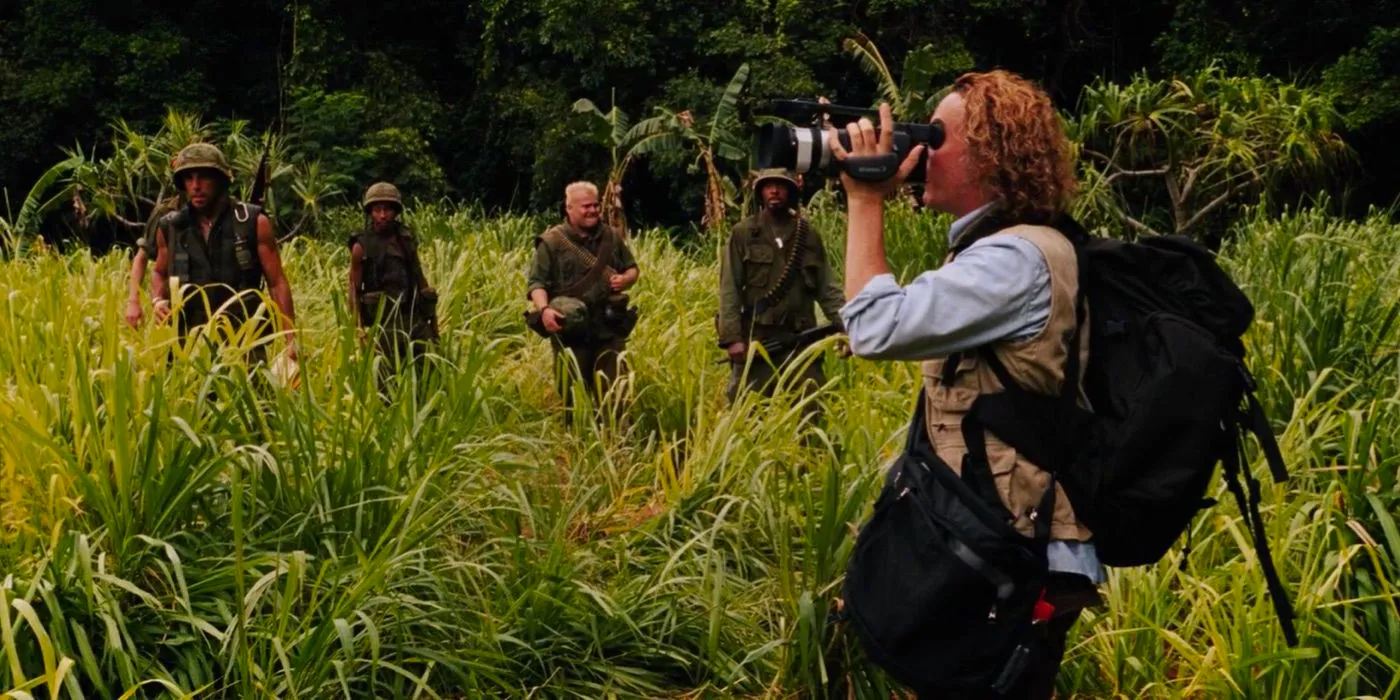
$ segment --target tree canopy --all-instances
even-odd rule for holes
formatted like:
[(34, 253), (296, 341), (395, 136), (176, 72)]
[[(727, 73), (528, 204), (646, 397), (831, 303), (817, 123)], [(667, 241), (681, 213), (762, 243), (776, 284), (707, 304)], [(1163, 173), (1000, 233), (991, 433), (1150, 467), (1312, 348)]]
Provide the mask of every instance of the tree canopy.
[[(111, 157), (114, 127), (154, 135), (172, 111), (239, 124), (250, 139), (271, 130), (288, 145), (287, 162), (316, 173), (314, 202), (349, 200), (373, 180), (394, 180), (412, 197), (474, 200), (494, 209), (555, 211), (564, 184), (575, 179), (624, 179), (627, 216), (653, 225), (697, 222), (717, 208), (717, 172), (738, 183), (745, 167), (729, 157), (734, 125), (771, 97), (824, 97), (863, 106), (893, 98), (907, 118), (923, 118), (942, 83), (962, 70), (1004, 67), (1040, 81), (1066, 111), (1109, 94), (1103, 86), (1186, 85), (1207, 68), (1240, 80), (1297, 86), (1337, 110), (1334, 129), (1352, 145), (1362, 174), (1351, 186), (1352, 206), (1393, 203), (1400, 180), (1388, 166), (1400, 149), (1386, 134), (1400, 122), (1394, 87), (1400, 79), (1400, 2), (1351, 0), (1207, 3), (1200, 0), (1124, 4), (1100, 0), (1010, 2), (1006, 0), (835, 0), (815, 9), (797, 2), (629, 0), (601, 4), (579, 0), (486, 0), (469, 4), (440, 0), (350, 5), (323, 0), (219, 0), (183, 5), (137, 0), (117, 6), (97, 0), (18, 0), (0, 5), (0, 178), (12, 203), (72, 151)], [(628, 159), (624, 144), (581, 122), (580, 99), (660, 128), (679, 146)], [(744, 89), (734, 102), (726, 92), (745, 65)], [(1190, 219), (1173, 223), (1137, 221), (1147, 227), (1180, 230)], [(1180, 129), (1216, 129), (1220, 122), (1179, 123)], [(1202, 171), (1195, 194), (1214, 202)], [(1173, 126), (1160, 132), (1167, 144), (1183, 143)], [(1272, 151), (1257, 157), (1279, 160), (1295, 154)], [(1115, 198), (1145, 196), (1136, 185)]]

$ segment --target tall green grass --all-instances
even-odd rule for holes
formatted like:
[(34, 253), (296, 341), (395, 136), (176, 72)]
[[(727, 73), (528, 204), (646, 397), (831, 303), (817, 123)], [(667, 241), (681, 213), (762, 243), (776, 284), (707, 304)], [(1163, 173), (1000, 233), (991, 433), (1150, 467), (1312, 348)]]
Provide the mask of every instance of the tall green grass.
[[(644, 312), (626, 356), (634, 374), (609, 399), (629, 406), (622, 420), (563, 422), (546, 345), (523, 328), (524, 272), (540, 221), (438, 207), (414, 212), (428, 276), (439, 291), (443, 339), (421, 379), (405, 371), (380, 399), (375, 360), (359, 347), (345, 311), (347, 250), (342, 240), (296, 239), (283, 250), (297, 305), (303, 380), (298, 390), (270, 389), (240, 365), (249, 339), (221, 352), (177, 347), (169, 327), (130, 331), (120, 322), (125, 259), (31, 255), (0, 264), (0, 461), (0, 688), (17, 697), (889, 697), (893, 689), (834, 618), (845, 560), (901, 437), (914, 396), (917, 366), (810, 355), (828, 370), (824, 419), (813, 425), (792, 393), (724, 404), (726, 372), (712, 332), (717, 272), (711, 250), (683, 252), (657, 231), (633, 239), (643, 272), (634, 296)], [(1157, 566), (1111, 572), (1107, 608), (1087, 614), (1076, 630), (1060, 682), (1062, 693), (1087, 697), (1387, 697), (1400, 686), (1400, 536), (1395, 525), (1397, 454), (1396, 235), (1385, 216), (1349, 224), (1309, 211), (1243, 225), (1224, 257), (1259, 308), (1249, 353), (1295, 478), (1264, 492), (1265, 518), (1279, 567), (1300, 614), (1301, 646), (1286, 649), (1240, 517), (1227, 499), (1195, 521), (1189, 558), (1175, 551)], [(946, 221), (894, 209), (888, 237), (897, 275), (904, 280), (941, 261)], [(844, 225), (839, 213), (819, 207), (814, 221), (839, 260)], [(342, 212), (331, 219), (353, 227), (359, 216)]]

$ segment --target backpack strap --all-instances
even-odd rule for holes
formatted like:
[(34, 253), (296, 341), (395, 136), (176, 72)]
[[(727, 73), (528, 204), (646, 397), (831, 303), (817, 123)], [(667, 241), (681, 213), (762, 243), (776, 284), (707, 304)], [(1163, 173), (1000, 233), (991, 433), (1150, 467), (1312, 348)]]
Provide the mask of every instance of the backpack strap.
[[(1296, 647), (1299, 641), (1294, 625), (1295, 613), (1273, 562), (1258, 506), (1260, 499), (1260, 484), (1250, 471), (1241, 467), (1245, 464), (1243, 443), (1239, 429), (1244, 423), (1245, 417), (1242, 413), (1237, 424), (1229, 427), (1229, 444), (1222, 457), (1226, 483), (1237, 503), (1246, 527), (1250, 531), (1272, 603), (1289, 647)], [(1240, 482), (1242, 477), (1248, 488), (1247, 492)]]
[(190, 225), (188, 211), (184, 208), (179, 208), (165, 215), (161, 220), (159, 226), (165, 232), (166, 244), (171, 253), (171, 263), (169, 275), (173, 277), (177, 277), (183, 282), (187, 282), (191, 267), (189, 254), (185, 248), (185, 242), (184, 238)]
[[(1015, 590), (1015, 582), (1011, 576), (990, 564), (970, 547), (956, 537), (951, 537), (948, 543), (951, 552), (969, 568), (986, 579), (997, 590), (996, 597), (999, 602), (1008, 599)], [(904, 456), (925, 453), (932, 455), (933, 464), (914, 465), (905, 460), (901, 460), (906, 468), (951, 469), (932, 448), (927, 429), (926, 414), (926, 393), (920, 388), (913, 418), (908, 429)], [(1036, 518), (1036, 536), (1044, 541), (1048, 541), (1051, 518)], [(1051, 506), (1047, 509), (1042, 500), (1041, 512), (1052, 512), (1054, 488), (1049, 488), (1047, 497)], [(918, 497), (912, 501), (928, 519), (934, 519)], [(1002, 505), (993, 485), (990, 505)], [(975, 495), (982, 498), (986, 497), (980, 488), (973, 487)], [(982, 467), (990, 481), (990, 467)], [(987, 464), (984, 457), (982, 463)]]
[(1262, 407), (1255, 396), (1257, 385), (1243, 362), (1237, 362), (1244, 384), (1244, 394), (1246, 399), (1250, 431), (1254, 433), (1266, 458), (1272, 477), (1277, 484), (1287, 481), (1289, 477), (1281, 453)]
[[(962, 352), (955, 352), (946, 359), (943, 366), (940, 382), (944, 387), (951, 387), (954, 383), (957, 371), (961, 363), (962, 357)], [(1003, 372), (1006, 369), (1002, 367)]]
[(359, 292), (382, 289), (380, 265), (384, 244), (373, 232), (368, 230), (351, 237), (351, 249), (357, 242), (361, 247), (363, 252), (362, 263), (362, 272)]

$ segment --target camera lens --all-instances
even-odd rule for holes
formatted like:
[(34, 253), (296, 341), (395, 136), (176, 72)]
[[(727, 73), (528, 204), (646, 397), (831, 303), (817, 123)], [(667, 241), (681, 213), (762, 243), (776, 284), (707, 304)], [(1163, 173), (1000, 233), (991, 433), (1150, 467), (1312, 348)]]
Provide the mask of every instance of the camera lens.
[(760, 168), (772, 167), (789, 169), (801, 174), (830, 165), (832, 160), (824, 132), (816, 127), (796, 127), (774, 124), (765, 124), (760, 127), (757, 144), (757, 160)]
[[(760, 126), (755, 152), (758, 168), (785, 168), (800, 174), (829, 169), (836, 164), (827, 142), (827, 135), (820, 127), (810, 126), (802, 127), (771, 123)], [(941, 121), (936, 120), (928, 124), (896, 123), (893, 127), (893, 152), (900, 160), (917, 143), (927, 144), (926, 155), (941, 147), (945, 139), (945, 128)], [(849, 134), (833, 119), (838, 140), (848, 151), (851, 147)], [(908, 180), (922, 180), (925, 160), (921, 160)]]

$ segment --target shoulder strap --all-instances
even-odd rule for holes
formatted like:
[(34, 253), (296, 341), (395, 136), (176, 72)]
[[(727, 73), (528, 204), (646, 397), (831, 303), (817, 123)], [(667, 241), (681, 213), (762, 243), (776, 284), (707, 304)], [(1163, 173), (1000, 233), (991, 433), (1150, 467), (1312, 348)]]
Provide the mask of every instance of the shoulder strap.
[(183, 247), (184, 243), (183, 238), (190, 226), (187, 209), (182, 207), (167, 214), (161, 218), (160, 227), (165, 233), (165, 244), (171, 255), (171, 266), (169, 272), (169, 276), (178, 277), (183, 282), (187, 282), (190, 272), (190, 265), (189, 254)]
[[(1240, 429), (1246, 418), (1241, 414), (1238, 424), (1229, 426), (1229, 444), (1223, 454), (1224, 476), (1227, 486), (1237, 503), (1246, 528), (1250, 532), (1272, 603), (1289, 647), (1297, 647), (1298, 639), (1294, 624), (1294, 611), (1272, 559), (1258, 506), (1260, 499), (1260, 483), (1245, 466), (1243, 441)], [(1242, 476), (1245, 483), (1243, 487), (1240, 482)]]
[(572, 241), (560, 227), (553, 227), (543, 235), (566, 247), (589, 267), (583, 276), (556, 292), (556, 296), (580, 296), (596, 283), (598, 279), (605, 271), (611, 274), (614, 269), (608, 264), (616, 244), (616, 237), (607, 227), (600, 225), (599, 234), (604, 237), (597, 257)]
[(806, 218), (799, 215), (796, 228), (796, 236), (790, 249), (782, 272), (776, 285), (755, 303), (755, 311), (760, 314), (764, 313), (782, 300), (786, 295), (796, 277), (796, 268), (800, 265), (806, 246), (809, 233)]
[(243, 202), (238, 202), (232, 206), (232, 214), (234, 218), (233, 229), (238, 240), (236, 245), (244, 247), (251, 258), (260, 278), (262, 274), (261, 260), (257, 253), (257, 235), (258, 219), (263, 211), (261, 207)]
[(373, 232), (367, 229), (352, 238), (352, 249), (355, 242), (359, 243), (363, 252), (362, 262), (361, 291), (376, 290), (380, 288), (379, 275), (379, 258), (382, 253), (382, 244)]

